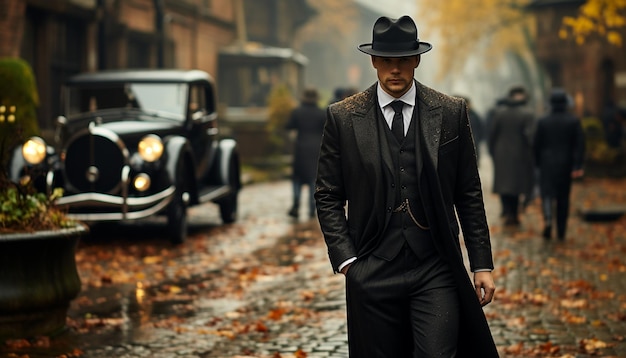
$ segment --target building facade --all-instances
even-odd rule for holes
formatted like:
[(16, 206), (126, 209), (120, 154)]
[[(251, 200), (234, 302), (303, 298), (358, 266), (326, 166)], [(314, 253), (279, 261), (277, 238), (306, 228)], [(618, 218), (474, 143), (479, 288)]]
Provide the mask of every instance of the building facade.
[[(41, 129), (51, 129), (60, 111), (59, 88), (68, 77), (77, 73), (108, 69), (135, 68), (161, 68), (202, 69), (216, 78), (223, 107), (239, 105), (242, 97), (254, 90), (267, 91), (259, 81), (269, 79), (290, 84), (295, 93), (303, 87), (306, 58), (290, 48), (296, 30), (314, 14), (305, 0), (0, 0), (0, 7), (4, 13), (0, 18), (0, 56), (21, 57), (31, 64), (36, 76), (40, 95), (39, 120)], [(252, 55), (242, 50), (237, 53), (233, 49), (255, 49)], [(258, 48), (271, 49), (257, 56)], [(265, 93), (256, 93), (257, 98), (265, 99)]]
[[(599, 116), (608, 100), (622, 106), (626, 106), (626, 51), (624, 47), (620, 47), (610, 44), (600, 35), (593, 36), (587, 39), (583, 45), (579, 45), (572, 39), (560, 39), (559, 34), (563, 18), (567, 16), (575, 17), (584, 0), (536, 0), (531, 2), (529, 8), (537, 17), (536, 57), (549, 78), (549, 82), (552, 87), (562, 87), (574, 97), (577, 115), (582, 116)], [(622, 37), (626, 42), (626, 27), (621, 28)]]
[(55, 117), (60, 115), (59, 90), (64, 80), (75, 73), (105, 69), (132, 68), (198, 68), (215, 75), (217, 68), (217, 54), (220, 48), (233, 42), (236, 36), (235, 11), (231, 0), (13, 0), (2, 0), (14, 7), (19, 3), (23, 4), (23, 9), (14, 11), (16, 18), (11, 29), (13, 37), (19, 44), (19, 49), (2, 49), (3, 55), (21, 57), (30, 63), (36, 75), (40, 95), (39, 120), (41, 129), (53, 127)]

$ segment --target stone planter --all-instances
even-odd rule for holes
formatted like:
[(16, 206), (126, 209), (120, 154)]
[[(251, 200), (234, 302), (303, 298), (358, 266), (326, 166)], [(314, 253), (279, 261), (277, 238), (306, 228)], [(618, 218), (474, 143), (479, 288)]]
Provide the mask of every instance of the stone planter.
[(76, 227), (60, 230), (0, 235), (0, 338), (28, 338), (37, 336), (58, 334), (65, 329), (67, 311), (70, 303), (80, 292), (81, 284), (76, 267), (75, 252), (80, 237), (87, 232), (87, 227), (80, 225)]

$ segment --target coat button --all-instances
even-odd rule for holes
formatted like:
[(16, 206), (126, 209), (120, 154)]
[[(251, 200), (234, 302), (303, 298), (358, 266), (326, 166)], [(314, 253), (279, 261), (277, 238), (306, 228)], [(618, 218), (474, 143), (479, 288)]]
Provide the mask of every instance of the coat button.
[(387, 211), (390, 212), (392, 212), (392, 207), (388, 207)]

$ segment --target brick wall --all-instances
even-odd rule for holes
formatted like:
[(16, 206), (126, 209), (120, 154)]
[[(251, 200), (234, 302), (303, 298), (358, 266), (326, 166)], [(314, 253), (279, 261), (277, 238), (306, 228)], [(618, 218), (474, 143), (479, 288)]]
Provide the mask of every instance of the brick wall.
[(0, 57), (19, 57), (23, 31), (23, 27), (26, 4), (24, 0), (0, 0)]

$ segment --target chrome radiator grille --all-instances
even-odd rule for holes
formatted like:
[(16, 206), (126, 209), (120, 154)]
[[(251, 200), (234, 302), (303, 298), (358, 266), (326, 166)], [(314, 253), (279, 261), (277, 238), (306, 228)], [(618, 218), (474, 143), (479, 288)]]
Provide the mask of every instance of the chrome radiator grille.
[(66, 179), (73, 189), (79, 192), (92, 192), (113, 194), (120, 190), (121, 184), (121, 175), (122, 169), (127, 162), (127, 151), (123, 144), (113, 132), (99, 133), (104, 131), (90, 131), (76, 137), (70, 142), (66, 149), (65, 162), (64, 166)]

